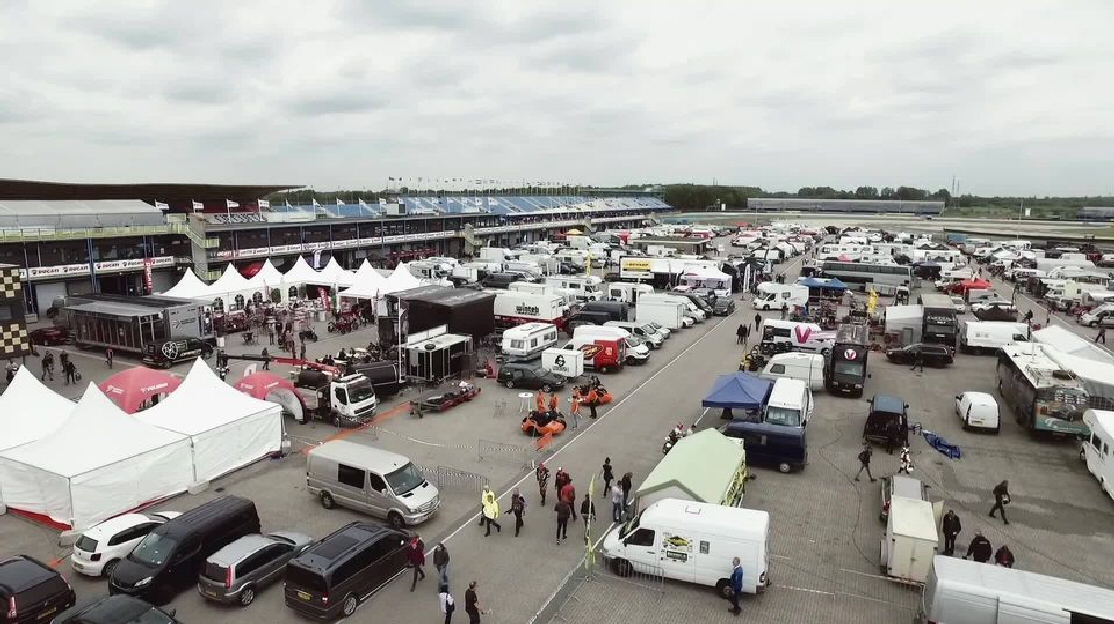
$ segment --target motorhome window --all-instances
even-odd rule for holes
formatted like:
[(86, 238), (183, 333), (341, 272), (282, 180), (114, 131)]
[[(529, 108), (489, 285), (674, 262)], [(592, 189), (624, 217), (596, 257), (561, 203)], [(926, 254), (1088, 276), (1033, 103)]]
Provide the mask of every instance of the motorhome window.
[(537, 347), (538, 345), (538, 340), (539, 339), (535, 338), (531, 340), (531, 348)]
[(388, 474), (386, 478), (391, 487), (392, 491), (397, 495), (403, 495), (423, 484), (425, 479), (421, 472), (412, 463), (408, 463), (394, 472)]
[(642, 528), (634, 532), (626, 542), (627, 545), (652, 547), (654, 545), (656, 535), (654, 530)]
[(381, 493), (385, 491), (386, 487), (386, 483), (382, 477), (377, 474), (373, 473), (369, 475), (369, 482), (372, 489), (376, 491)]
[(773, 364), (770, 369), (771, 374), (785, 374), (785, 366), (782, 364)]
[(338, 463), (338, 480), (341, 484), (363, 490), (365, 483), (365, 471), (362, 469)]
[(511, 339), (511, 348), (516, 349), (520, 349), (524, 347), (524, 340), (517, 339), (519, 340)]
[(702, 554), (710, 554), (710, 542), (702, 539), (699, 543), (699, 552)]

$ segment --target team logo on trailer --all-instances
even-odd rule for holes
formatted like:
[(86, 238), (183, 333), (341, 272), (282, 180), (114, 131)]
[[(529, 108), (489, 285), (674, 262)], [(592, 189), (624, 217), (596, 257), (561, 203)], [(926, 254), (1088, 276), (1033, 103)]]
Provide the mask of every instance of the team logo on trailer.
[(850, 349), (845, 350), (844, 355), (844, 359), (848, 361), (853, 361), (857, 359), (857, 353), (854, 349)]
[(794, 327), (794, 332), (797, 342), (801, 344), (806, 344), (812, 332), (812, 328), (802, 325), (798, 325)]

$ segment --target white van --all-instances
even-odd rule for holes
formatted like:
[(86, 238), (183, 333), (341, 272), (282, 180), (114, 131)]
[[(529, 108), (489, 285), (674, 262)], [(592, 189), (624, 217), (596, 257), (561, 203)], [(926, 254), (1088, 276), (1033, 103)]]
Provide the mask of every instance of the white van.
[(572, 336), (574, 340), (584, 339), (591, 340), (597, 339), (622, 340), (627, 344), (626, 364), (638, 364), (645, 363), (649, 357), (649, 348), (645, 342), (625, 329), (613, 326), (584, 324), (576, 327)]
[(307, 487), (310, 493), (318, 498), (324, 508), (330, 509), (338, 505), (384, 519), (395, 529), (424, 522), (436, 512), (440, 503), (438, 489), (427, 481), (419, 469), (405, 456), (347, 440), (334, 440), (325, 442), (310, 450), (307, 459)]
[(684, 304), (684, 315), (692, 319), (697, 323), (702, 322), (706, 317), (704, 311), (699, 308), (688, 298), (680, 295), (658, 293), (652, 294), (645, 294), (641, 296), (639, 302), (662, 301), (666, 301)]
[(596, 301), (602, 299), (603, 295), (601, 287), (602, 281), (599, 277), (591, 276), (548, 276), (545, 282), (547, 286), (559, 289), (568, 289), (576, 292), (578, 300), (585, 301)]
[(628, 331), (645, 342), (650, 348), (655, 349), (661, 348), (664, 342), (664, 336), (648, 323), (644, 323), (617, 321), (608, 321), (603, 326), (617, 327)]
[(538, 358), (544, 350), (556, 345), (558, 334), (556, 326), (549, 323), (542, 323), (533, 322), (522, 324), (504, 331), (502, 337), (501, 350), (504, 355), (514, 360), (526, 360)]
[(806, 382), (797, 379), (781, 378), (775, 381), (764, 409), (763, 420), (771, 424), (795, 427), (801, 427), (806, 425), (813, 412), (813, 395)]
[(743, 573), (743, 593), (762, 593), (770, 586), (769, 563), (769, 512), (673, 499), (664, 499), (653, 503), (628, 522), (614, 527), (603, 538), (601, 552), (603, 559), (617, 575), (624, 576), (636, 572), (714, 587), (722, 597), (730, 596), (730, 578), (733, 571), (732, 559), (739, 556)]
[(829, 352), (835, 343), (835, 332), (825, 332), (818, 324), (777, 320), (773, 319), (764, 319), (761, 326), (761, 343), (777, 344), (785, 344), (795, 350), (825, 353)]
[(960, 327), (959, 350), (964, 353), (992, 353), (1004, 345), (1016, 342), (1022, 342), (1030, 340), (1030, 326), (1025, 323), (990, 321), (963, 321)]
[(999, 433), (1001, 424), (999, 407), (995, 398), (988, 393), (973, 391), (968, 391), (956, 396), (955, 402), (957, 415), (960, 419), (964, 429), (980, 428)]
[(1089, 472), (1096, 477), (1104, 491), (1114, 499), (1114, 459), (1111, 455), (1111, 448), (1114, 444), (1114, 412), (1097, 410), (1085, 410), (1083, 417), (1083, 423), (1089, 428), (1090, 436), (1082, 444), (1081, 453)]
[(782, 378), (796, 379), (805, 382), (811, 390), (822, 390), (825, 386), (824, 358), (821, 354), (811, 353), (790, 352), (773, 355), (760, 373), (760, 377), (775, 381)]

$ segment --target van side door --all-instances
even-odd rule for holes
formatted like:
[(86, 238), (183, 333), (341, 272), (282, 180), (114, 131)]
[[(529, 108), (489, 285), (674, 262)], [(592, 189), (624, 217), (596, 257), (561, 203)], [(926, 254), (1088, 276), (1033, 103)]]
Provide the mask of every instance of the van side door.
[(342, 505), (354, 509), (362, 510), (367, 504), (367, 496), (366, 492), (368, 480), (367, 472), (362, 468), (337, 462), (336, 467), (335, 481), (330, 484), (329, 488), (332, 492), (334, 498)]
[(661, 563), (658, 551), (660, 532), (641, 526), (624, 540), (627, 557), (637, 571), (648, 574), (661, 575)]
[(165, 573), (169, 575), (165, 580), (176, 587), (180, 588), (189, 586), (196, 583), (198, 578), (201, 564), (207, 555), (202, 552), (202, 540), (196, 536), (191, 536), (181, 541), (169, 561)]
[(694, 581), (695, 571), (695, 565), (694, 538), (690, 536), (684, 536), (667, 532), (662, 532), (659, 553), (661, 572), (665, 577), (687, 581)]

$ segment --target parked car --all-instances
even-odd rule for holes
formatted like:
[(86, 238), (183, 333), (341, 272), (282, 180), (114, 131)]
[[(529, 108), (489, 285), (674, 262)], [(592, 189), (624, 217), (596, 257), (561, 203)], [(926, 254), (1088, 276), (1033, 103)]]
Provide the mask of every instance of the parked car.
[(66, 580), (55, 570), (33, 558), (21, 555), (16, 555), (0, 561), (0, 600), (6, 611), (6, 624), (24, 624), (45, 622), (56, 613), (68, 609), (76, 603), (76, 594)]
[(565, 378), (535, 364), (519, 363), (506, 363), (500, 369), (496, 381), (508, 388), (521, 388), (549, 392), (562, 390), (566, 382)]
[(180, 512), (168, 511), (159, 513), (141, 514), (126, 514), (109, 519), (84, 531), (75, 543), (70, 558), (71, 565), (75, 571), (88, 576), (108, 576), (118, 562), (125, 558), (150, 531), (171, 519), (181, 515)]
[(1001, 428), (1000, 409), (996, 399), (991, 395), (984, 392), (968, 391), (956, 396), (955, 405), (957, 415), (961, 419), (963, 428), (968, 429), (978, 428), (999, 433)]
[(971, 308), (972, 312), (982, 311), (994, 307), (1013, 307), (1012, 301), (992, 299), (990, 300), (986, 300), (974, 302), (971, 303)]
[(864, 441), (882, 444), (888, 443), (891, 433), (908, 434), (908, 420), (907, 411), (909, 406), (902, 398), (885, 395), (876, 395), (868, 401), (870, 405), (863, 432)]
[(982, 305), (977, 307), (972, 305), (972, 314), (978, 319), (984, 321), (993, 321), (1016, 322), (1018, 318), (1018, 309), (1010, 303), (995, 302), (992, 304)]
[(917, 343), (898, 348), (892, 348), (887, 350), (886, 354), (889, 361), (897, 363), (912, 364), (916, 362), (919, 353), (925, 365), (938, 366), (945, 366), (952, 363), (955, 351), (950, 347), (943, 345)]
[(967, 311), (967, 305), (965, 301), (962, 296), (952, 295), (950, 299), (955, 309), (957, 314), (965, 314)]
[(32, 343), (37, 346), (55, 346), (67, 344), (70, 338), (70, 332), (65, 328), (54, 326), (36, 329), (30, 332), (29, 336)]
[(52, 620), (52, 624), (181, 624), (179, 620), (175, 619), (176, 609), (160, 609), (140, 599), (126, 595), (113, 595), (96, 599), (70, 609), (58, 615)]
[(715, 299), (712, 305), (714, 315), (721, 316), (728, 316), (734, 313), (735, 309), (735, 301), (730, 297), (720, 297)]
[(564, 275), (574, 275), (584, 273), (585, 269), (568, 262), (561, 262), (558, 264), (557, 273)]
[(286, 564), (313, 544), (313, 539), (304, 533), (280, 531), (264, 535), (258, 534), (247, 535), (231, 543), (207, 558), (198, 581), (198, 591), (206, 599), (226, 604), (237, 603), (245, 607), (252, 603), (258, 591), (280, 579), (284, 573)]

